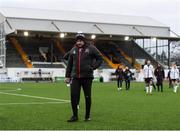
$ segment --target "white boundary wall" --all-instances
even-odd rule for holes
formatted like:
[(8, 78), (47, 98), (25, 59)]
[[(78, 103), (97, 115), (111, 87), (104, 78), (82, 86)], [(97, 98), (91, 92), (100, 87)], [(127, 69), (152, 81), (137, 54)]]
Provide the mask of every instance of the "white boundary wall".
[[(65, 76), (65, 68), (9, 68), (2, 70), (1, 68), (0, 71), (0, 82), (20, 82), (22, 77), (37, 77), (35, 76), (34, 76), (33, 72), (38, 72), (39, 69), (41, 69), (42, 73), (42, 78), (43, 76), (43, 72), (45, 72), (44, 74), (46, 75), (48, 71), (50, 75), (54, 80), (57, 77), (64, 78)], [(94, 72), (94, 76), (96, 80), (99, 80), (100, 77), (103, 77), (103, 81), (105, 82), (109, 82), (111, 79), (112, 78), (116, 77), (111, 75), (111, 74), (115, 72), (115, 69), (101, 69), (99, 70), (95, 70)], [(135, 70), (130, 70), (134, 73), (134, 77), (135, 77), (137, 82), (142, 82), (144, 81), (142, 69), (140, 72), (138, 72)], [(168, 70), (165, 70), (165, 76), (167, 77)]]

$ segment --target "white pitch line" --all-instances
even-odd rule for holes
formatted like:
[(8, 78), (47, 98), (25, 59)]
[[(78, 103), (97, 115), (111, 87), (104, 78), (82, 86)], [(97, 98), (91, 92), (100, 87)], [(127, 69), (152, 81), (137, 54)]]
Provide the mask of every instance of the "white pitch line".
[(67, 102), (71, 102), (68, 100), (60, 99), (52, 98), (44, 97), (36, 96), (26, 95), (20, 94), (10, 93), (4, 92), (0, 92), (0, 94), (12, 95), (17, 96), (27, 97), (32, 98), (43, 99), (56, 101), (60, 101), (63, 102), (61, 101)]
[(0, 105), (32, 105), (45, 104), (56, 104), (69, 103), (67, 102), (31, 102), (27, 103), (0, 103)]
[(5, 90), (2, 92), (14, 92), (19, 90), (17, 89), (13, 90)]

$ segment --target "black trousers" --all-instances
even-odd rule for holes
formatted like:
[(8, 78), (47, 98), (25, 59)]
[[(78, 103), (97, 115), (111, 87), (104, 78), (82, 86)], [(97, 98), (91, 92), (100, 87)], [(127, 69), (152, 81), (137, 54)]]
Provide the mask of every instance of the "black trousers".
[(159, 92), (161, 87), (161, 92), (163, 92), (163, 78), (157, 78), (157, 85), (156, 83), (158, 90)]
[(117, 84), (118, 88), (121, 87), (122, 87), (122, 82), (123, 82), (122, 78), (117, 78)]
[(161, 87), (161, 92), (163, 92), (163, 84), (162, 83), (157, 85), (158, 91), (159, 91)]
[(91, 100), (91, 92), (92, 80), (94, 79), (90, 78), (74, 78), (72, 79), (71, 90), (71, 105), (73, 113), (73, 117), (74, 116), (78, 117), (78, 111), (77, 106), (79, 103), (80, 95), (81, 87), (83, 88), (85, 99), (86, 107), (86, 111), (85, 118), (89, 118), (90, 116)]
[(129, 90), (130, 88), (130, 81), (131, 80), (127, 79), (125, 81), (126, 90)]

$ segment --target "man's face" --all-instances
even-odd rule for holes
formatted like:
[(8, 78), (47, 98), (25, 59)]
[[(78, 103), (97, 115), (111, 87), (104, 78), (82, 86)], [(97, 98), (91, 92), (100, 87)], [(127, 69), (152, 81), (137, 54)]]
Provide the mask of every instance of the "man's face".
[(79, 39), (76, 41), (76, 45), (78, 48), (82, 48), (84, 44), (85, 44), (83, 40)]
[(151, 65), (149, 64), (151, 63), (148, 59), (147, 64), (147, 65)]
[(172, 67), (176, 68), (176, 64), (174, 63), (173, 62)]

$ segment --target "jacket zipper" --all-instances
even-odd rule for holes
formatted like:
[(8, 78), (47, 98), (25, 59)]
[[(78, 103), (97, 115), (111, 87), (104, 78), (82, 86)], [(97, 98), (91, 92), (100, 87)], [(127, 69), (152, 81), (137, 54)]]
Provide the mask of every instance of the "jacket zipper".
[(80, 78), (80, 61), (81, 53), (81, 49), (78, 49), (78, 78)]

